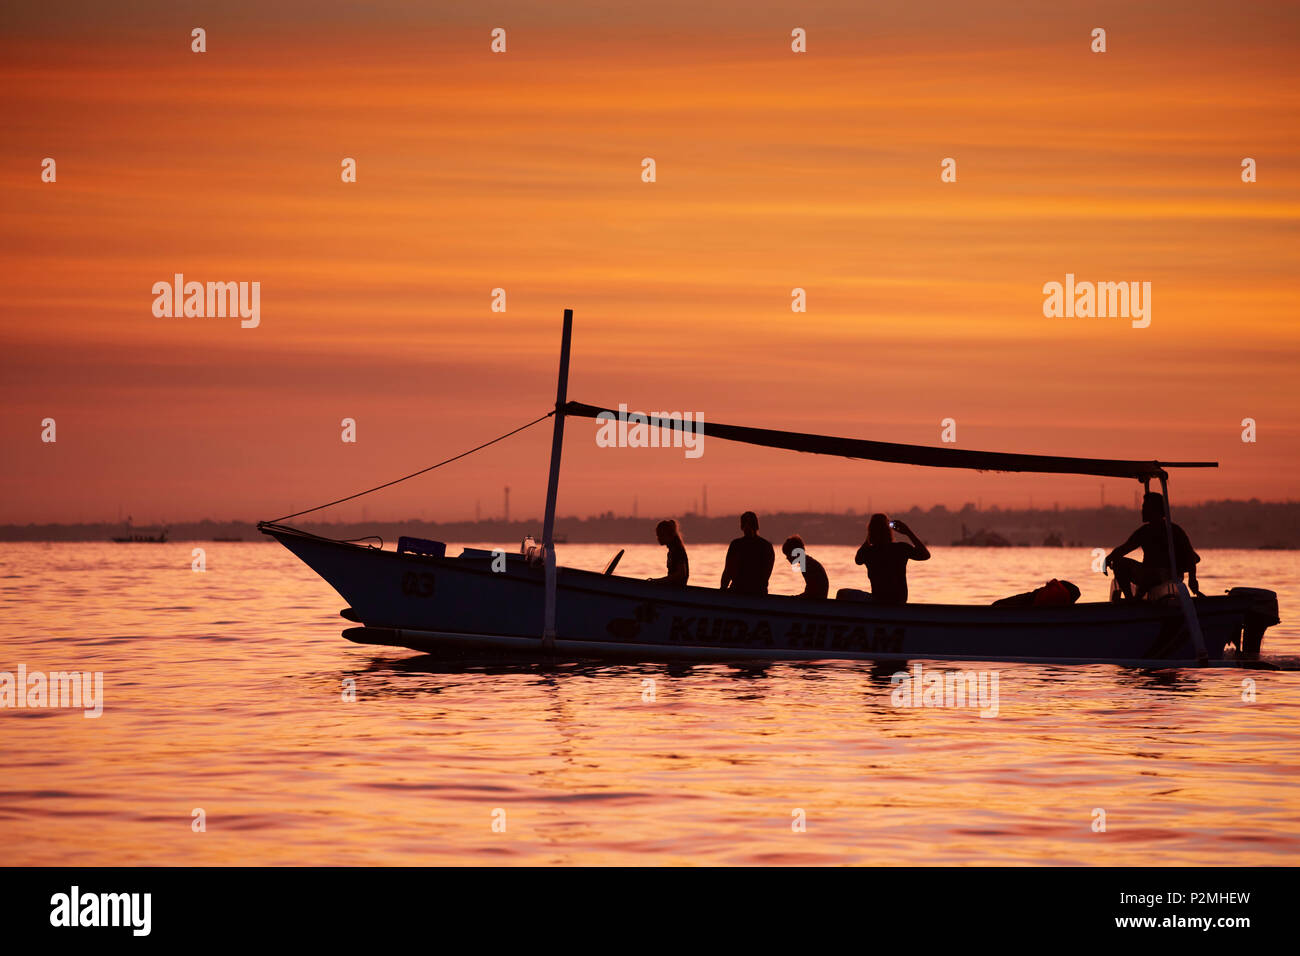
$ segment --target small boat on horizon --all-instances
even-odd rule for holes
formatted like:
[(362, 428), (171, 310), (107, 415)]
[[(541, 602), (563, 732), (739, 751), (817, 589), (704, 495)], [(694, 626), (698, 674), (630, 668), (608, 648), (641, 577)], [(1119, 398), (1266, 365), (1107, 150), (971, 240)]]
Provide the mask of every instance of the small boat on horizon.
[(136, 531), (132, 525), (131, 519), (129, 516), (125, 525), (126, 535), (110, 537), (110, 541), (114, 543), (166, 543), (169, 529), (165, 526), (156, 534), (145, 531)]
[(953, 547), (1013, 547), (1012, 542), (997, 532), (982, 528), (971, 534), (963, 522), (962, 527), (962, 537), (952, 542)]
[[(572, 313), (565, 310), (556, 403), (552, 412), (554, 427), (542, 545), (526, 540), (519, 554), (468, 548), (449, 558), (445, 543), (402, 537), (396, 551), (316, 535), (281, 523), (294, 516), (258, 523), (258, 531), (277, 540), (331, 585), (349, 605), (340, 614), (354, 625), (342, 635), (354, 642), (473, 657), (491, 653), (547, 659), (720, 660), (918, 659), (1176, 666), (1257, 660), (1265, 630), (1280, 620), (1274, 591), (1238, 586), (1221, 595), (1192, 598), (1181, 580), (1164, 587), (1161, 600), (1082, 603), (1057, 607), (927, 604), (887, 606), (846, 599), (809, 600), (781, 595), (746, 596), (707, 587), (673, 586), (615, 575), (621, 551), (602, 572), (557, 565), (554, 521), (565, 419), (618, 417), (616, 409), (567, 400)], [(710, 437), (779, 449), (918, 466), (1109, 477), (1161, 483), (1168, 525), (1168, 468), (1217, 466), (1216, 462), (1170, 462), (1074, 458), (937, 448), (702, 422), (695, 426)], [(682, 419), (650, 417), (650, 428), (683, 428)]]

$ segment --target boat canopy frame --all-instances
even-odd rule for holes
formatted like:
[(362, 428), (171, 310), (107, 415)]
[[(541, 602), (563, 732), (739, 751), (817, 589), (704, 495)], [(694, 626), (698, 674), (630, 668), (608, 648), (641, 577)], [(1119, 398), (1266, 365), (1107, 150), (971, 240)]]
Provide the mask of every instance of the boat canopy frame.
[[(1149, 491), (1151, 480), (1159, 480), (1163, 497), (1167, 544), (1171, 569), (1177, 570), (1168, 492), (1168, 468), (1218, 468), (1218, 462), (1174, 462), (1068, 457), (979, 451), (866, 440), (744, 426), (695, 421), (690, 424), (695, 433), (736, 442), (808, 453), (918, 466), (957, 468), (988, 472), (1049, 473), (1139, 479)], [(545, 570), (545, 591), (542, 647), (552, 648), (556, 639), (556, 562), (553, 539), (565, 417), (581, 417), (602, 420), (618, 420), (625, 411), (567, 400), (573, 318), (573, 309), (564, 309), (563, 326), (543, 535)], [(1209, 663), (1204, 639), (1191, 597), (1179, 574), (1176, 584), (1177, 596), (1201, 664)], [(636, 422), (652, 428), (684, 430), (686, 423), (680, 418), (638, 413)]]
[[(730, 441), (807, 453), (918, 466), (966, 469), (987, 472), (1018, 472), (1084, 475), (1135, 479), (1147, 483), (1154, 479), (1169, 478), (1165, 468), (1210, 468), (1219, 466), (1217, 462), (1172, 462), (1068, 457), (984, 451), (895, 443), (699, 421), (688, 423), (677, 417), (661, 417), (655, 413), (637, 413), (637, 424), (644, 422), (651, 429), (683, 430), (690, 426), (694, 433)], [(628, 412), (569, 400), (557, 409), (559, 415), (607, 420), (628, 419)]]

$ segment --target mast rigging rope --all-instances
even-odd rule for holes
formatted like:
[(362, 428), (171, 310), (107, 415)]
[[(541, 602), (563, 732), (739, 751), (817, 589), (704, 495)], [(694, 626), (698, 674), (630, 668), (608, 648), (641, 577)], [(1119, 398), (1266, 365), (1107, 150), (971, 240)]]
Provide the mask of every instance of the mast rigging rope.
[(274, 524), (327, 508), (383, 489), (415, 477), (451, 463), (499, 442), (531, 427), (554, 415), (556, 411), (552, 410), (541, 417), (467, 451), (438, 463), (372, 488), (302, 511), (273, 519), (269, 524)]

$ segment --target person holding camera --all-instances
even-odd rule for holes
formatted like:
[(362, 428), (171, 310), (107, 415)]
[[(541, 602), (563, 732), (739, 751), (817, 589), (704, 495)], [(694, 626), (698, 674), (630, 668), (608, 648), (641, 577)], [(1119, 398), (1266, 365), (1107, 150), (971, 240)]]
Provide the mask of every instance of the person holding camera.
[[(890, 521), (885, 514), (878, 513), (871, 516), (867, 528), (867, 537), (855, 556), (855, 563), (866, 566), (872, 588), (871, 599), (875, 604), (900, 605), (908, 602), (906, 567), (908, 560), (925, 561), (931, 557), (931, 552), (902, 520)], [(910, 543), (893, 539), (894, 530), (910, 539)]]

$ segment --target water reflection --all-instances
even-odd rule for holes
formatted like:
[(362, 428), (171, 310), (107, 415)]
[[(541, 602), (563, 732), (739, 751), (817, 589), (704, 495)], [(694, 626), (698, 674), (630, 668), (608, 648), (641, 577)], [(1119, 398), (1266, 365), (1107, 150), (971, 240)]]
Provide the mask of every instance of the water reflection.
[(1197, 671), (1188, 669), (1162, 669), (1121, 667), (1117, 669), (1115, 678), (1118, 683), (1147, 690), (1171, 692), (1177, 694), (1190, 694), (1199, 689), (1202, 684)]
[[(105, 710), (98, 721), (56, 710), (0, 713), (0, 762), (21, 785), (0, 789), (0, 831), (20, 864), (285, 864), (660, 863), (749, 864), (777, 861), (904, 864), (1286, 864), (1298, 856), (1300, 683), (1293, 674), (1250, 672), (1266, 705), (1244, 705), (1239, 686), (1247, 672), (921, 661), (927, 670), (998, 670), (1002, 705), (995, 719), (967, 707), (895, 707), (891, 677), (916, 661), (553, 664), (507, 659), (462, 660), (350, 644), (341, 638), (337, 596), (278, 549), (232, 544), (206, 576), (191, 573), (188, 546), (149, 551), (144, 569), (123, 549), (13, 547), (0, 561), (22, 569), (21, 587), (0, 590), (10, 667), (104, 671)], [(929, 593), (946, 581), (954, 600), (970, 600), (977, 589), (1019, 592), (1022, 578), (1072, 554), (1060, 548), (1050, 554), (938, 554), (949, 573), (915, 581)], [(1210, 556), (1206, 559), (1271, 587), (1266, 575), (1280, 576), (1283, 608), (1300, 601), (1300, 556)], [(66, 597), (96, 568), (113, 590), (112, 602), (82, 602), (68, 619)], [(1113, 836), (1101, 839), (1087, 827), (1092, 807), (1118, 808)], [(1278, 627), (1274, 652), (1296, 661), (1298, 631)], [(190, 833), (188, 812), (197, 805), (209, 811), (207, 839)], [(808, 831), (791, 833), (791, 809), (807, 811)], [(658, 571), (663, 554), (645, 549), (646, 575)], [(342, 679), (357, 680), (357, 701), (344, 701)], [(495, 809), (506, 810), (508, 829), (491, 829)], [(625, 559), (632, 574), (643, 556), (634, 546)]]

